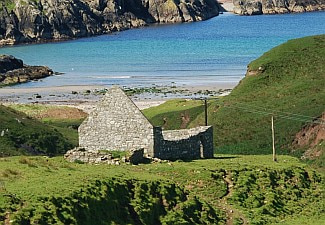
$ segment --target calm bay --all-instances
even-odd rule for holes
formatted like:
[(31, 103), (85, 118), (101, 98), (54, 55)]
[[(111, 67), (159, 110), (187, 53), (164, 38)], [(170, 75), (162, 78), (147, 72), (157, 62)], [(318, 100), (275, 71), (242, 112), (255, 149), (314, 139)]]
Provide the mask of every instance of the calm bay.
[(26, 64), (35, 65), (47, 65), (55, 71), (64, 73), (63, 75), (50, 77), (38, 82), (31, 82), (15, 86), (15, 88), (44, 87), (75, 85), (109, 85), (116, 84), (134, 87), (134, 86), (167, 85), (171, 84), (182, 85), (211, 85), (223, 83), (238, 82), (245, 74), (248, 63), (270, 49), (290, 39), (306, 36), (325, 33), (325, 12), (314, 12), (310, 13), (277, 15), (245, 16), (238, 16), (230, 13), (226, 13), (206, 21), (193, 23), (153, 26), (130, 30), (112, 34), (56, 43), (21, 45), (13, 47), (0, 48), (0, 54), (9, 54), (22, 59)]

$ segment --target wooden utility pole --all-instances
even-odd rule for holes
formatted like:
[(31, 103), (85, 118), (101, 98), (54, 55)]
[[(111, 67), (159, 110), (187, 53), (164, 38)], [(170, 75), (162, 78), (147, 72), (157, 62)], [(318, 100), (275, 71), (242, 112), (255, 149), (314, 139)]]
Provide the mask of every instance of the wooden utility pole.
[(272, 142), (273, 156), (273, 161), (276, 162), (277, 160), (276, 156), (275, 143), (274, 127), (274, 120), (273, 115), (271, 119), (272, 133)]
[(207, 109), (208, 111), (207, 102), (207, 98), (204, 99), (205, 109), (205, 126), (208, 126), (208, 112)]

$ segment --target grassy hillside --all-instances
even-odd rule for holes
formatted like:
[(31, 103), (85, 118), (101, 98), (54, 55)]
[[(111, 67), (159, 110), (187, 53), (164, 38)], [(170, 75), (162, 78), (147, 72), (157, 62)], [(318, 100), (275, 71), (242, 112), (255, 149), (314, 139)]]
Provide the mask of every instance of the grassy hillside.
[(271, 146), (271, 136), (270, 132), (271, 120), (271, 115), (262, 112), (272, 113), (275, 119), (276, 145), (278, 149), (286, 150), (291, 144), (296, 133), (306, 124), (312, 121), (309, 117), (314, 118), (320, 116), (325, 110), (325, 35), (320, 36), (310, 37), (290, 41), (273, 49), (262, 56), (258, 59), (249, 64), (249, 70), (257, 71), (256, 75), (247, 76), (233, 91), (229, 96), (215, 105), (220, 107), (217, 113), (211, 115), (211, 121), (215, 126), (217, 131), (216, 136), (216, 144), (219, 150), (225, 152), (231, 151), (249, 153), (265, 153), (270, 152)]
[(12, 104), (7, 106), (22, 113), (23, 113), (55, 129), (61, 133), (67, 141), (73, 145), (73, 147), (78, 145), (78, 133), (77, 129), (85, 118), (86, 118), (87, 114), (80, 110), (79, 109), (66, 106), (47, 105), (41, 104)]
[(218, 155), (215, 159), (138, 165), (140, 166), (124, 165), (117, 166), (68, 163), (60, 157), (53, 158), (35, 157), (14, 157), (0, 159), (0, 218), (7, 221), (12, 220), (17, 224), (37, 223), (42, 224), (88, 224), (93, 223), (102, 224), (224, 224), (231, 221), (235, 224), (241, 224), (248, 221), (252, 224), (268, 224), (275, 223), (298, 224), (302, 221), (306, 224), (321, 224), (325, 216), (324, 195), (324, 177), (309, 169), (295, 158), (288, 156), (279, 156), (279, 163), (273, 163), (270, 155), (264, 156), (242, 156)]
[[(182, 99), (178, 100), (172, 100), (168, 101), (161, 105), (157, 107), (153, 107), (148, 109), (143, 110), (143, 112), (150, 121), (156, 126), (163, 126), (164, 129), (179, 129), (183, 125), (187, 126), (189, 123), (183, 122), (182, 118), (188, 117), (189, 121), (193, 120), (201, 114), (204, 109), (201, 101), (185, 100)], [(167, 121), (164, 125), (164, 118)]]
[(44, 124), (36, 120), (31, 118), (25, 114), (14, 110), (10, 108), (0, 105), (0, 152), (1, 156), (15, 155), (22, 154), (40, 154), (51, 155), (62, 154), (67, 150), (73, 147), (73, 144), (64, 138), (64, 136), (53, 127)]
[[(325, 110), (325, 35), (321, 35), (293, 40), (276, 47), (249, 64), (249, 73), (229, 95), (218, 100), (210, 100), (209, 113), (209, 124), (214, 125), (216, 151), (220, 153), (253, 154), (267, 154), (272, 151), (271, 126), (271, 116), (274, 115), (275, 121), (275, 127), (276, 147), (279, 152), (288, 153), (295, 135), (305, 125), (310, 123), (315, 118), (321, 115)], [(203, 125), (203, 107), (199, 114), (194, 107), (187, 109), (188, 113), (193, 115), (188, 127)], [(172, 124), (174, 119), (168, 115), (173, 113), (170, 105), (167, 113), (164, 104), (155, 108), (144, 111), (148, 116), (152, 111), (161, 112), (154, 117), (168, 117)], [(179, 109), (175, 103), (171, 102), (174, 106), (174, 112), (178, 113)], [(152, 120), (155, 125), (158, 121)]]

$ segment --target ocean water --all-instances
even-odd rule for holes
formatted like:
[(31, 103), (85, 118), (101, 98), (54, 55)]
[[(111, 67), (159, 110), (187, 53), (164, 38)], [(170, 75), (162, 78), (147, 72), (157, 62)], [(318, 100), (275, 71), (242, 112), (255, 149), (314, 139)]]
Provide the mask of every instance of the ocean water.
[(193, 23), (168, 25), (151, 26), (138, 29), (134, 29), (113, 34), (56, 43), (25, 45), (4, 48), (0, 48), (0, 54), (10, 54), (22, 59), (26, 64), (35, 65), (47, 65), (55, 71), (64, 73), (63, 75), (50, 77), (38, 82), (32, 82), (15, 86), (16, 88), (76, 85), (107, 85), (116, 84), (128, 86), (134, 86), (167, 85), (171, 84), (182, 85), (211, 85), (220, 83), (237, 82), (244, 76), (248, 63), (270, 49), (290, 39), (306, 36), (325, 33), (325, 11), (299, 14), (271, 15), (251, 16), (247, 17), (234, 15), (230, 13), (226, 13), (206, 21)]

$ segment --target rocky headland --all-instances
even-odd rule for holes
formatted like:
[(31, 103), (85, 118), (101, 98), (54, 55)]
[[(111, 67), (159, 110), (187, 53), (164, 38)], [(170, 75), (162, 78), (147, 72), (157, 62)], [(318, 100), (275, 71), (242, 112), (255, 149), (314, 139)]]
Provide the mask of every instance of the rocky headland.
[(240, 15), (250, 15), (271, 14), (295, 13), (325, 10), (325, 0), (233, 0), (234, 7), (233, 12)]
[(30, 0), (8, 0), (0, 3), (0, 45), (12, 45), (20, 43), (41, 42), (62, 40), (104, 34), (144, 26), (155, 23), (159, 24), (187, 22), (206, 20), (219, 14), (219, 3), (215, 0), (117, 0)]
[(9, 85), (28, 82), (28, 81), (35, 80), (47, 77), (51, 75), (53, 75), (53, 71), (49, 68), (45, 66), (33, 66), (25, 65), (22, 60), (16, 58), (12, 56), (2, 55), (0, 55), (0, 87), (4, 85)]

